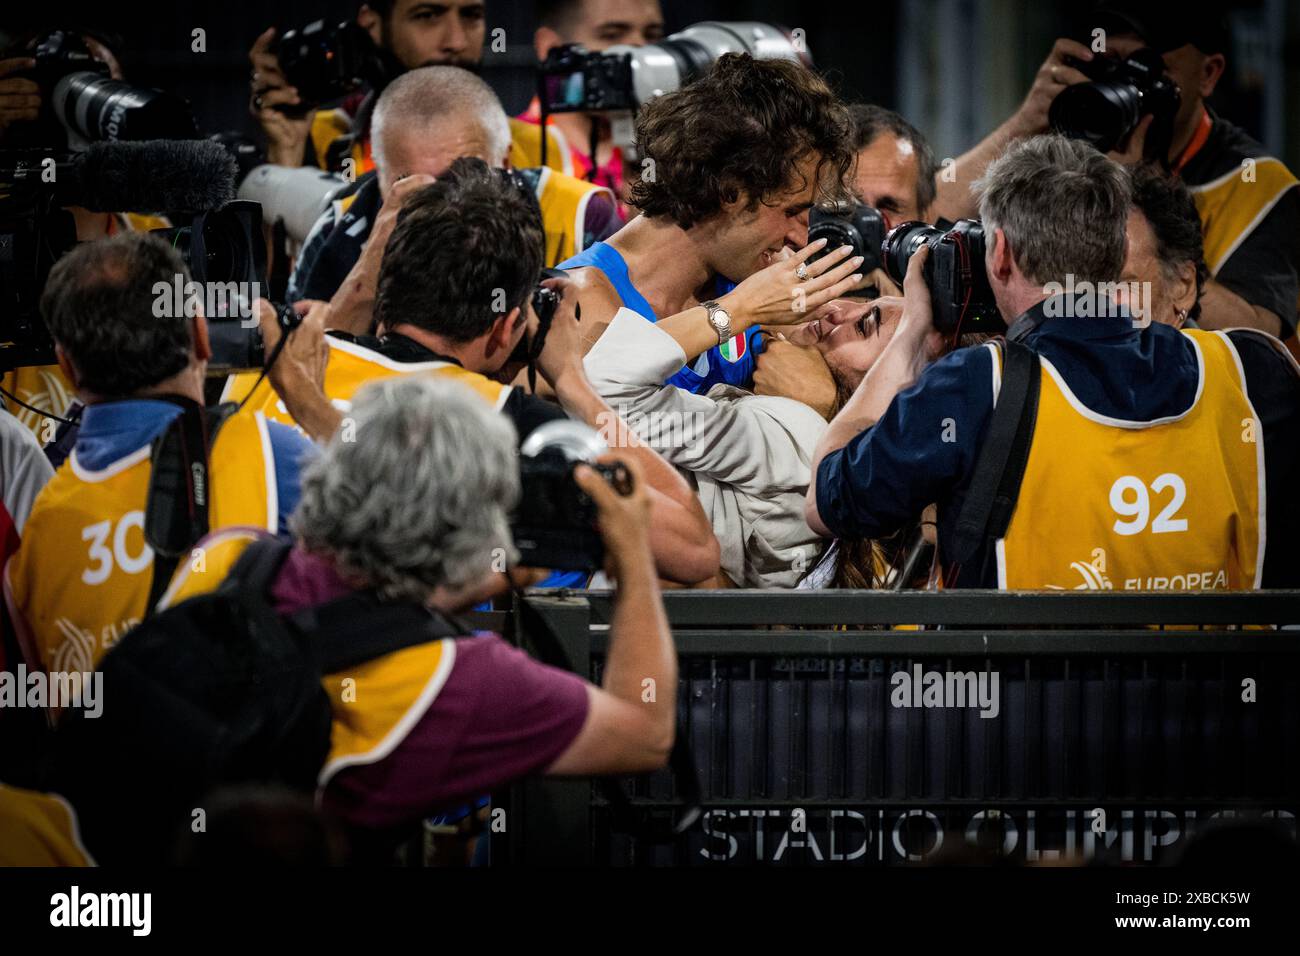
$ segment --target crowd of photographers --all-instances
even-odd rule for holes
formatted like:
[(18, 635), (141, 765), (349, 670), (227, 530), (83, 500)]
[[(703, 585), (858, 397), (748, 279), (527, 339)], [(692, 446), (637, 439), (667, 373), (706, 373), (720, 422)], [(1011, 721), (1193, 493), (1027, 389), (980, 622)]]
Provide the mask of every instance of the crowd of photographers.
[[(0, 146), (25, 149), (2, 203), (34, 195), (52, 133), (81, 158), (50, 160), (57, 169), (118, 171), (124, 206), (52, 192), (24, 203), (16, 248), (61, 246), (36, 287), (5, 295), (7, 335), (24, 348), (5, 376), (0, 481), (5, 607), (4, 674), (75, 675), (76, 699), (0, 709), (0, 822), (23, 834), (9, 854), (67, 862), (168, 855), (196, 803), (221, 782), (288, 781), (312, 790), (352, 839), (354, 858), (385, 855), (431, 813), (473, 818), (488, 791), (528, 774), (609, 774), (662, 767), (675, 739), (676, 657), (659, 594), (662, 587), (809, 588), (1243, 589), (1298, 586), (1300, 370), (1291, 354), (1300, 298), (1300, 190), (1291, 172), (1205, 103), (1225, 69), (1221, 16), (1139, 3), (1100, 3), (1084, 41), (1060, 39), (1016, 114), (967, 154), (940, 167), (921, 130), (887, 109), (843, 102), (796, 45), (763, 24), (700, 25), (666, 40), (656, 0), (577, 0), (539, 4), (542, 97), (513, 119), (478, 75), (491, 5), (468, 0), (363, 5), (354, 22), (256, 38), (247, 95), (268, 159), (226, 207), (171, 201), (195, 183), (150, 184), (167, 197), (124, 211), (155, 152), (96, 152), (94, 123), (168, 123), (166, 103), (131, 107), (107, 36), (38, 33), (0, 61)], [(599, 687), (480, 634), (456, 616), (530, 585), (616, 587), (608, 656)], [(356, 80), (343, 92), (312, 52), (327, 47)], [(266, 283), (213, 297), (213, 277)], [(636, 85), (663, 72), (677, 78), (652, 97)], [(111, 799), (102, 789), (108, 774), (139, 782)], [(256, 667), (296, 677), (267, 693)], [(91, 714), (98, 675), (111, 705)]]

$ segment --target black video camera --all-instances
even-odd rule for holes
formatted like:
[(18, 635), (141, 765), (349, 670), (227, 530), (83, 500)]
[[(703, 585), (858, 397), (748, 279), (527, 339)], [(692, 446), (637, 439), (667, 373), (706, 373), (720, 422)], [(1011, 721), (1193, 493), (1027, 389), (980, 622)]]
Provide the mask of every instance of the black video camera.
[(559, 420), (540, 426), (529, 435), (520, 448), (521, 496), (511, 526), (515, 544), (520, 553), (520, 564), (532, 567), (594, 571), (603, 566), (605, 547), (595, 525), (597, 510), (595, 503), (574, 481), (574, 469), (580, 464), (587, 464), (604, 477), (621, 495), (632, 493), (632, 477), (622, 464), (601, 464), (595, 460), (609, 449), (594, 430), (579, 422)]
[[(822, 250), (810, 257), (810, 263), (844, 245), (850, 245), (853, 250), (848, 258), (861, 255), (864, 260), (859, 272), (865, 274), (882, 266), (881, 251), (886, 234), (885, 220), (878, 210), (865, 204), (841, 202), (832, 207), (815, 207), (809, 214), (808, 243), (824, 238), (828, 241)], [(850, 296), (876, 298), (879, 292), (873, 288), (860, 288), (846, 294)]]
[(934, 327), (946, 336), (967, 333), (1000, 334), (1007, 326), (998, 310), (985, 265), (985, 233), (982, 225), (976, 220), (964, 219), (956, 222), (947, 231), (919, 221), (904, 222), (890, 230), (882, 247), (881, 256), (886, 274), (898, 285), (903, 285), (911, 256), (924, 245), (931, 249), (923, 273), (931, 298)]
[(1172, 139), (1173, 125), (1182, 98), (1176, 83), (1166, 76), (1163, 58), (1153, 50), (1143, 47), (1123, 60), (1102, 56), (1086, 62), (1071, 58), (1069, 64), (1089, 77), (1091, 82), (1069, 86), (1057, 95), (1049, 108), (1049, 122), (1053, 130), (1070, 138), (1083, 140), (1102, 152), (1109, 152), (1119, 147), (1136, 128), (1143, 116), (1151, 114), (1154, 118), (1145, 138), (1144, 151), (1146, 158), (1164, 160)]
[(317, 20), (301, 28), (283, 32), (276, 45), (276, 54), (286, 79), (299, 93), (302, 104), (279, 108), (288, 115), (304, 115), (317, 105), (340, 99), (365, 85), (382, 86), (389, 72), (384, 54), (373, 42), (369, 34), (352, 20), (328, 25), (325, 20)]

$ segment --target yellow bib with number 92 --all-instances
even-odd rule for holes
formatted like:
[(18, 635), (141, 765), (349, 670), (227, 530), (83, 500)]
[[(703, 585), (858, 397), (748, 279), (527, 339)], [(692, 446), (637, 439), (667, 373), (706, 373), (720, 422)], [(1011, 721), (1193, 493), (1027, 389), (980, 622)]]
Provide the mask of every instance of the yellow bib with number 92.
[[(1084, 407), (1049, 361), (1043, 357), (1037, 421), (1017, 505), (1005, 537), (997, 542), (998, 582), (1002, 589), (1214, 590), (1258, 588), (1263, 561), (1264, 464), (1262, 439), (1235, 348), (1224, 333), (1186, 330), (1199, 362), (1199, 386), (1192, 406), (1180, 416), (1145, 422), (1113, 420)], [(995, 348), (995, 376), (1000, 375), (1000, 355)]]

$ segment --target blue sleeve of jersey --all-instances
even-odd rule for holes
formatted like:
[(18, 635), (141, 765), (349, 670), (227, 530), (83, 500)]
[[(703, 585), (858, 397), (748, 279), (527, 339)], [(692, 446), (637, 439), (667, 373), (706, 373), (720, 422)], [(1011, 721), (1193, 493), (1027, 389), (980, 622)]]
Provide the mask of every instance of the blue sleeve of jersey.
[(756, 358), (763, 348), (759, 327), (755, 326), (745, 332), (746, 346), (744, 353), (734, 362), (724, 358), (716, 345), (668, 379), (668, 383), (695, 394), (705, 394), (715, 385), (721, 383), (752, 390)]
[(877, 538), (894, 532), (916, 518), (930, 504), (944, 502), (968, 482), (992, 407), (992, 358), (985, 347), (960, 349), (928, 367), (914, 385), (896, 396), (879, 422), (821, 461), (816, 480), (818, 513), (825, 524), (838, 538)]
[(278, 531), (283, 534), (288, 532), (288, 519), (297, 506), (300, 496), (300, 484), (302, 467), (318, 452), (316, 446), (295, 429), (277, 422), (268, 422), (267, 427), (275, 468), (278, 505)]

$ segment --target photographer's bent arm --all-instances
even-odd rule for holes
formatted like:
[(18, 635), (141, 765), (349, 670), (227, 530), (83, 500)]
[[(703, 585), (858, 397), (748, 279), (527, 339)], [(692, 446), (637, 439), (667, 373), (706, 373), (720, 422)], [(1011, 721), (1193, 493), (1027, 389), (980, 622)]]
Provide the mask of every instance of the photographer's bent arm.
[(604, 457), (602, 461), (622, 460), (633, 476), (633, 493), (624, 497), (589, 467), (580, 466), (574, 477), (597, 505), (599, 529), (607, 549), (607, 570), (617, 581), (614, 612), (610, 627), (610, 643), (601, 687), (588, 686), (588, 714), (577, 737), (547, 770), (549, 774), (568, 775), (643, 772), (665, 765), (675, 737), (677, 656), (659, 587), (650, 543), (653, 509), (644, 475), (635, 457), (621, 453)]
[(831, 422), (815, 449), (811, 469), (812, 474), (805, 505), (805, 519), (813, 531), (825, 537), (833, 534), (819, 512), (817, 499), (818, 475), (822, 463), (828, 455), (841, 449), (860, 434), (870, 429), (884, 416), (897, 395), (915, 383), (928, 363), (941, 352), (944, 343), (933, 327), (929, 293), (923, 274), (923, 267), (930, 250), (923, 245), (910, 259), (904, 285), (905, 297), (901, 303), (896, 299), (879, 299), (876, 304), (882, 309), (881, 323), (897, 322), (897, 326), (888, 344), (849, 400)]
[(941, 218), (951, 221), (977, 216), (976, 202), (971, 190), (971, 184), (981, 177), (988, 166), (1014, 141), (1046, 131), (1048, 127), (1048, 111), (1055, 96), (1068, 85), (1087, 81), (1087, 76), (1067, 63), (1067, 57), (1087, 61), (1095, 56), (1088, 47), (1073, 40), (1057, 39), (1052, 50), (1037, 72), (1031, 88), (1015, 113), (977, 145), (958, 158), (943, 160), (936, 176), (936, 198), (930, 209), (931, 222)]
[[(583, 368), (580, 328), (575, 314), (576, 294), (567, 281), (551, 279), (543, 284), (562, 292), (561, 306), (557, 309), (536, 366), (567, 414), (599, 431), (609, 447), (619, 450), (622, 456), (635, 461), (641, 469), (651, 498), (653, 517), (650, 534), (651, 549), (660, 575), (673, 582), (693, 586), (717, 574), (720, 561), (720, 547), (696, 494), (680, 473), (635, 435), (594, 389)], [(530, 323), (537, 322), (530, 308)]]

